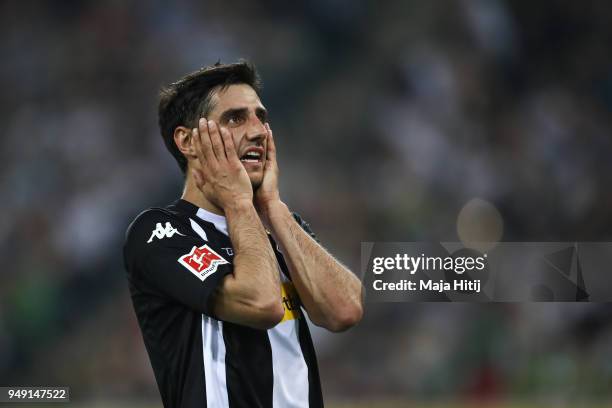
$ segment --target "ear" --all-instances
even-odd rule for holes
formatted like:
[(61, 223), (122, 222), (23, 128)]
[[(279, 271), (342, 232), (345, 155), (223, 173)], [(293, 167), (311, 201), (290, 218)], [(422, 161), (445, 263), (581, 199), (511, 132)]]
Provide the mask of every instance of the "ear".
[(188, 158), (196, 156), (195, 150), (193, 144), (191, 129), (183, 126), (178, 126), (175, 130), (173, 135), (174, 141), (176, 145), (180, 152)]

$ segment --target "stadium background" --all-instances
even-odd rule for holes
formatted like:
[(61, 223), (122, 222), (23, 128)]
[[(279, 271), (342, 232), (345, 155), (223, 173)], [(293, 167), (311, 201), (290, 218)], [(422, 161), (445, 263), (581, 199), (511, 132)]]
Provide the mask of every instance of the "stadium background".
[[(124, 227), (142, 208), (171, 201), (181, 192), (180, 172), (163, 145), (156, 126), (156, 93), (161, 85), (203, 65), (246, 57), (259, 66), (264, 82), (263, 100), (269, 109), (280, 153), (282, 194), (286, 201), (309, 221), (324, 243), (345, 263), (358, 270), (360, 241), (458, 240), (458, 216), (462, 209), (472, 209), (468, 224), (503, 227), (503, 241), (611, 241), (612, 129), (612, 7), (608, 2), (467, 0), (382, 2), (359, 0), (179, 2), (67, 1), (5, 1), (0, 4), (0, 95), (2, 134), (0, 141), (0, 255), (2, 262), (0, 293), (0, 385), (71, 385), (74, 406), (162, 406), (128, 296), (121, 258)], [(605, 406), (612, 400), (612, 308), (606, 304), (369, 304), (361, 326), (341, 335), (315, 332), (325, 397), (331, 406), (379, 406), (423, 406), (427, 404), (522, 403), (526, 406), (566, 407)]]

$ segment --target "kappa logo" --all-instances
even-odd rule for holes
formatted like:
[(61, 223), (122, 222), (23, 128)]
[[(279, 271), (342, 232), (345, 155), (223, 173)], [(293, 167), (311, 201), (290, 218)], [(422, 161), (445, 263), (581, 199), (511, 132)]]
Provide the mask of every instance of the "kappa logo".
[(200, 247), (194, 246), (189, 253), (182, 256), (178, 259), (178, 262), (203, 281), (209, 276), (216, 271), (219, 265), (228, 264), (228, 262), (211, 248), (206, 244)]
[(166, 228), (162, 227), (162, 223), (157, 223), (155, 228), (152, 233), (147, 243), (151, 243), (156, 236), (160, 240), (166, 237), (171, 238), (175, 233), (182, 236), (186, 236), (181, 233), (168, 222), (166, 222), (165, 227)]

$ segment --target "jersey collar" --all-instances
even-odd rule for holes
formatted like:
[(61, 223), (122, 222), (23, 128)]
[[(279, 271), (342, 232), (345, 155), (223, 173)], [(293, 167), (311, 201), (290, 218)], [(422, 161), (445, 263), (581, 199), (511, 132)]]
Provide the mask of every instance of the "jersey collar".
[(176, 203), (177, 207), (181, 208), (191, 214), (194, 214), (199, 218), (214, 225), (216, 229), (226, 235), (228, 235), (227, 226), (227, 222), (225, 217), (221, 215), (215, 214), (202, 208), (198, 207), (192, 203), (182, 199), (178, 199)]
[(201, 219), (208, 222), (212, 223), (215, 227), (218, 230), (226, 235), (228, 235), (226, 218), (223, 216), (215, 214), (206, 210), (202, 208), (198, 208), (196, 215)]

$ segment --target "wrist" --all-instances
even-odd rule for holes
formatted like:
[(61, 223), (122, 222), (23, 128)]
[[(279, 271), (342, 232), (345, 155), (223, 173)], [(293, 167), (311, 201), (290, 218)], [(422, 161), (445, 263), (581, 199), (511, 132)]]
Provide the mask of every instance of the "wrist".
[(287, 205), (283, 201), (278, 200), (268, 202), (260, 208), (260, 214), (265, 221), (267, 227), (273, 229), (275, 223), (287, 217), (292, 217), (291, 213)]
[(238, 199), (233, 201), (229, 203), (223, 208), (226, 216), (230, 213), (241, 212), (254, 208), (252, 200), (244, 198), (245, 199)]

